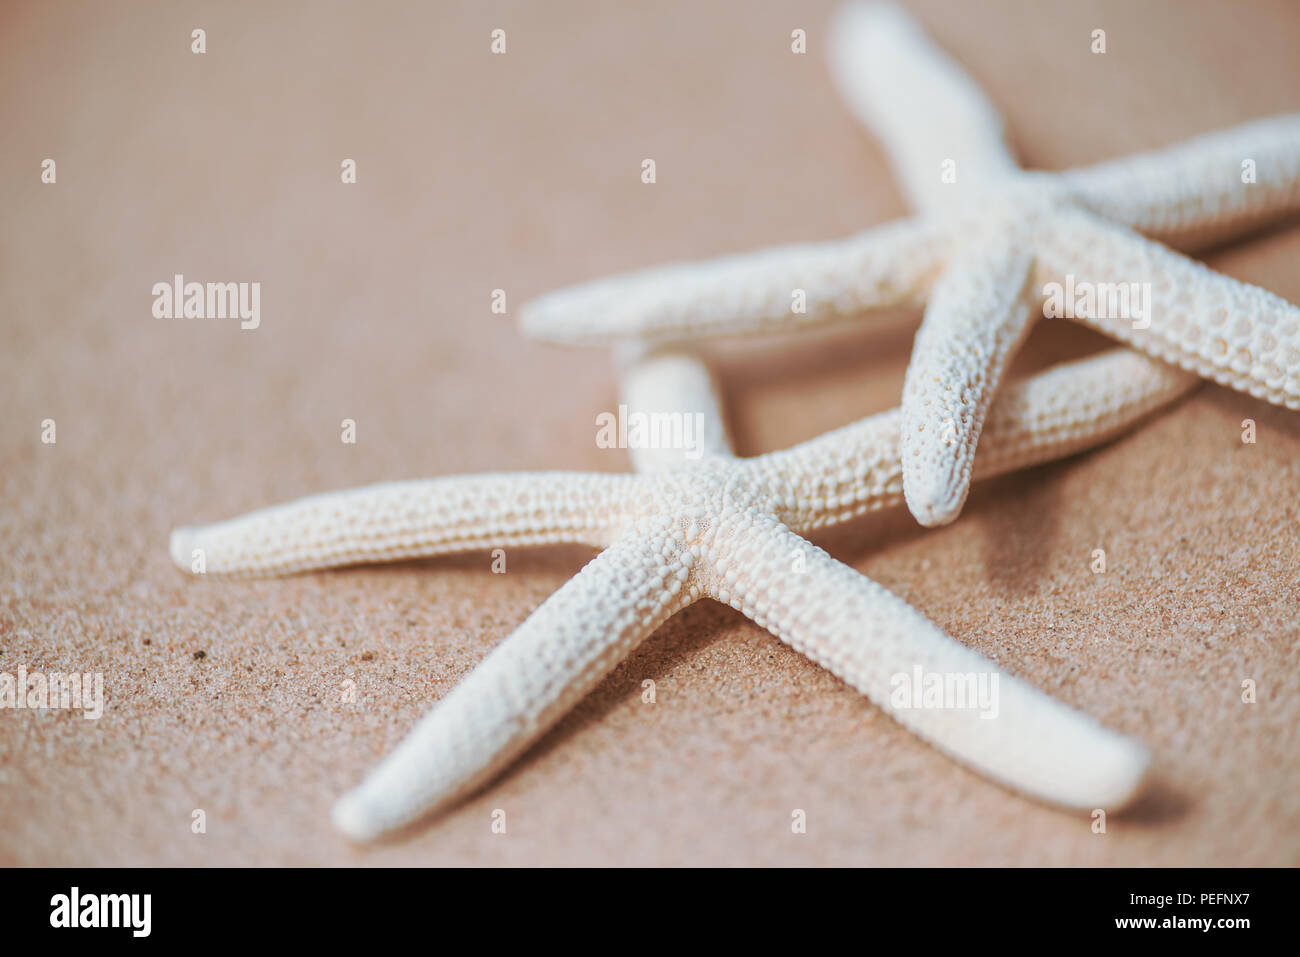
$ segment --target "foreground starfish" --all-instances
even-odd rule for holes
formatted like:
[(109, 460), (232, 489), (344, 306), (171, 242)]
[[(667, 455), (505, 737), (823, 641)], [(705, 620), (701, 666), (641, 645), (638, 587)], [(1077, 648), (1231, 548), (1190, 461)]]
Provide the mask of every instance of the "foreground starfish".
[[(987, 411), (1010, 358), (1023, 340), (1051, 282), (1083, 296), (1063, 313), (1156, 357), (1272, 403), (1300, 409), (1300, 309), (1262, 289), (1232, 280), (1131, 231), (1191, 249), (1300, 210), (1300, 114), (1261, 120), (1153, 153), (1056, 174), (1023, 172), (1005, 145), (998, 113), (960, 68), (932, 45), (912, 20), (891, 5), (851, 3), (840, 9), (831, 32), (833, 73), (845, 99), (890, 149), (896, 173), (924, 217), (890, 224), (843, 241), (775, 248), (707, 263), (679, 264), (601, 280), (547, 295), (523, 307), (521, 325), (528, 334), (563, 342), (604, 342), (626, 337), (667, 339), (782, 329), (889, 306), (926, 307), (902, 396), (903, 484), (908, 508), (923, 525), (943, 525), (958, 516), (968, 491), (975, 451)], [(1246, 164), (1252, 166), (1257, 182), (1243, 182)], [(1150, 302), (1129, 302), (1130, 293)]]
[[(987, 721), (971, 710), (895, 708), (890, 679), (899, 674), (975, 675), (996, 673), (993, 664), (952, 640), (906, 603), (803, 539), (800, 534), (900, 502), (899, 412), (879, 414), (791, 449), (742, 460), (732, 456), (707, 368), (693, 356), (664, 352), (633, 358), (623, 376), (626, 404), (634, 411), (701, 414), (706, 427), (702, 458), (692, 463), (678, 450), (633, 449), (638, 475), (552, 472), (471, 476), (384, 484), (300, 500), (204, 528), (176, 529), (170, 554), (186, 570), (200, 549), (210, 573), (267, 574), (514, 545), (569, 541), (605, 547), (603, 552), (543, 604), (430, 713), (362, 785), (335, 805), (334, 821), (349, 836), (369, 840), (466, 795), (508, 765), (673, 613), (704, 597), (726, 602), (856, 688), (923, 738), (998, 782), (1044, 800), (1072, 807), (1118, 809), (1137, 793), (1148, 761), (1145, 749), (1015, 679), (1001, 676), (997, 718)], [(1114, 436), (1195, 385), (1194, 377), (1127, 351), (1117, 351), (1053, 369), (1003, 389), (990, 411), (974, 473), (992, 475), (1071, 454)]]

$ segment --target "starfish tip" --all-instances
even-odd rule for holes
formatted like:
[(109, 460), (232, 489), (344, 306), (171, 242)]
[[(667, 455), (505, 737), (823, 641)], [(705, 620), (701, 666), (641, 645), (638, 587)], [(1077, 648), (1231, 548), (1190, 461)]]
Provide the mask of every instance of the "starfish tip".
[(940, 481), (922, 482), (919, 488), (913, 483), (905, 483), (905, 499), (909, 510), (921, 525), (928, 528), (940, 527), (952, 523), (960, 514), (970, 486)]
[(171, 532), (169, 542), (169, 551), (171, 559), (177, 566), (187, 570), (191, 568), (192, 556), (192, 544), (194, 540), (194, 530), (189, 527), (178, 527)]
[(543, 325), (542, 318), (543, 310), (537, 305), (536, 301), (529, 301), (521, 307), (516, 320), (516, 324), (522, 333), (529, 334), (540, 332)]
[(558, 308), (553, 294), (547, 294), (526, 302), (521, 306), (516, 319), (517, 328), (526, 337), (543, 341), (556, 342), (564, 342), (568, 340), (566, 333), (571, 331), (569, 325), (565, 323), (561, 300)]
[(335, 828), (352, 840), (359, 842), (369, 842), (378, 837), (384, 830), (376, 824), (374, 816), (370, 813), (365, 801), (354, 792), (342, 797), (335, 803), (331, 811), (331, 818)]
[(1151, 768), (1152, 759), (1151, 752), (1139, 742), (1125, 738), (1124, 745), (1104, 783), (1106, 794), (1101, 795), (1104, 799), (1097, 806), (1109, 807), (1116, 811), (1132, 806), (1147, 792), (1152, 779)]

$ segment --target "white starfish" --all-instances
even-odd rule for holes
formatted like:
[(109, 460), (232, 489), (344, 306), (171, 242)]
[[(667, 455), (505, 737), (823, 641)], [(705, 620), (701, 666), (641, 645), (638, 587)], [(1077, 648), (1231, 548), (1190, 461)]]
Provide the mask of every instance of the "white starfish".
[[(1047, 283), (1103, 294), (1079, 302), (1072, 318), (1199, 375), (1287, 408), (1300, 408), (1300, 309), (1262, 289), (1232, 280), (1133, 232), (1186, 248), (1203, 246), (1300, 210), (1300, 114), (1261, 120), (1159, 151), (1056, 174), (1023, 172), (1005, 145), (999, 114), (961, 69), (930, 43), (913, 21), (891, 5), (852, 3), (841, 8), (830, 32), (833, 73), (850, 108), (883, 140), (908, 195), (925, 215), (868, 231), (845, 241), (781, 247), (709, 262), (673, 265), (610, 278), (549, 294), (523, 307), (520, 324), (531, 335), (562, 342), (606, 342), (624, 337), (670, 339), (782, 329), (891, 306), (926, 307), (902, 395), (904, 486), (908, 507), (924, 526), (953, 521), (966, 499), (975, 449), (990, 402), (1010, 358), (1041, 311)], [(1146, 284), (1152, 293), (1147, 316), (1125, 315), (1105, 293), (1131, 283)], [(1252, 163), (1257, 182), (1243, 183), (1246, 162)], [(806, 299), (804, 312), (793, 311), (800, 292)]]
[[(385, 484), (303, 499), (208, 527), (175, 530), (170, 543), (173, 560), (187, 570), (199, 548), (211, 573), (270, 574), (504, 546), (576, 541), (605, 549), (535, 611), (421, 722), (364, 783), (335, 806), (336, 826), (357, 839), (372, 839), (464, 796), (507, 766), (673, 613), (706, 596), (731, 605), (853, 686), (926, 740), (998, 782), (1041, 799), (1072, 807), (1120, 808), (1137, 793), (1148, 763), (1145, 749), (1015, 679), (1001, 676), (997, 719), (984, 721), (974, 710), (897, 709), (891, 700), (891, 676), (902, 673), (957, 675), (995, 673), (994, 665), (948, 637), (905, 602), (801, 538), (800, 534), (901, 501), (898, 410), (877, 415), (788, 450), (746, 459), (732, 457), (707, 367), (687, 353), (657, 352), (633, 359), (623, 375), (625, 402), (633, 410), (704, 415), (704, 456), (692, 463), (673, 450), (634, 449), (635, 475), (553, 472), (470, 476)], [(1055, 368), (1003, 389), (990, 411), (974, 473), (992, 475), (1075, 453), (1112, 437), (1194, 385), (1195, 377), (1123, 350)]]

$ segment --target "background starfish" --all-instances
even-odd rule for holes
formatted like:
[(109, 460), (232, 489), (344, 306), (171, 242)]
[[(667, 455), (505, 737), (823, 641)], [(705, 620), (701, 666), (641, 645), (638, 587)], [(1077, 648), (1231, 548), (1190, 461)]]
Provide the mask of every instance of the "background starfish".
[[(661, 267), (552, 293), (524, 306), (521, 325), (530, 334), (562, 342), (601, 342), (625, 336), (670, 338), (778, 329), (895, 306), (927, 306), (902, 396), (904, 485), (909, 510), (925, 525), (947, 524), (959, 514), (969, 488), (973, 458), (986, 412), (1007, 365), (1042, 308), (1045, 283), (1084, 285), (1145, 283), (1151, 292), (1148, 316), (1112, 315), (1101, 300), (1079, 303), (1070, 317), (1200, 375), (1276, 404), (1300, 409), (1300, 310), (1269, 292), (1223, 276), (1131, 231), (1190, 247), (1222, 240), (1300, 209), (1300, 114), (1258, 121), (1151, 154), (1059, 174), (1020, 171), (1005, 144), (998, 113), (961, 69), (932, 45), (909, 17), (891, 5), (852, 3), (842, 7), (830, 30), (835, 78), (848, 104), (883, 140), (906, 192), (927, 215), (885, 226), (842, 242), (776, 248), (708, 263)], [(1244, 182), (1243, 163), (1250, 161), (1256, 181)]]
[[(632, 411), (702, 414), (707, 438), (698, 463), (669, 448), (634, 451), (639, 476), (560, 473), (474, 476), (387, 484), (305, 499), (204, 528), (175, 530), (170, 553), (186, 570), (201, 551), (207, 570), (218, 573), (275, 573), (497, 546), (569, 541), (608, 547), (541, 606), (432, 712), (359, 788), (336, 804), (334, 822), (351, 837), (371, 839), (465, 795), (508, 765), (673, 613), (705, 596), (729, 604), (862, 692), (915, 732), (989, 777), (1033, 796), (1068, 806), (1119, 808), (1136, 794), (1147, 766), (1146, 750), (1013, 678), (1002, 676), (997, 717), (988, 721), (972, 710), (894, 708), (889, 695), (895, 674), (990, 674), (996, 667), (948, 637), (900, 599), (799, 537), (799, 533), (848, 519), (899, 501), (898, 414), (885, 412), (792, 449), (743, 461), (733, 458), (706, 365), (688, 354), (671, 352), (634, 359), (624, 376), (625, 402)], [(1133, 354), (1117, 352), (1053, 369), (1005, 391), (993, 409), (976, 470), (993, 474), (1067, 455), (1109, 438), (1190, 388), (1192, 377)]]

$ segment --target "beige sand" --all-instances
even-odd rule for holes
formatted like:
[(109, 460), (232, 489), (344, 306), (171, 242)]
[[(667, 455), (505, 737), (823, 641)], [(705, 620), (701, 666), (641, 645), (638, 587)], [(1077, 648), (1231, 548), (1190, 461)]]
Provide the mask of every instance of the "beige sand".
[[(506, 576), (490, 574), (488, 554), (246, 583), (186, 579), (167, 560), (167, 531), (314, 492), (380, 480), (501, 469), (626, 469), (624, 453), (594, 447), (593, 416), (617, 402), (609, 357), (526, 342), (488, 308), (491, 289), (506, 288), (511, 309), (541, 291), (618, 269), (854, 231), (904, 212), (881, 153), (835, 99), (821, 54), (828, 6), (683, 1), (636, 12), (593, 2), (556, 4), (226, 4), (8, 4), (0, 16), (4, 428), (0, 432), (0, 670), (102, 670), (109, 701), (98, 723), (70, 713), (0, 712), (0, 861), (30, 864), (435, 863), (1300, 864), (1299, 417), (1209, 385), (1132, 436), (1094, 453), (981, 486), (954, 527), (925, 532), (899, 511), (829, 534), (820, 542), (1012, 672), (1152, 746), (1163, 766), (1161, 787), (1141, 809), (1093, 835), (1088, 821), (1015, 798), (935, 753), (837, 681), (728, 609), (703, 603), (674, 618), (503, 779), (452, 813), (378, 849), (354, 849), (330, 830), (327, 808), (590, 553), (574, 548), (511, 552)], [(1300, 105), (1300, 11), (1285, 3), (1009, 3), (916, 5), (925, 26), (991, 91), (1027, 164), (1052, 169), (1118, 155)], [(726, 347), (718, 362), (740, 451), (775, 449), (897, 403), (916, 316), (795, 341)], [(150, 287), (180, 271), (194, 280), (262, 281), (262, 328), (152, 318)], [(1215, 267), (1300, 302), (1300, 229), (1290, 228), (1212, 256)], [(1024, 366), (1086, 353), (1105, 341), (1059, 320), (1035, 332)], [(789, 54), (792, 28), (809, 30), (808, 56)], [(489, 55), (488, 33), (508, 29), (508, 55)], [(343, 158), (358, 161), (358, 185), (339, 184)], [(1087, 36), (1106, 28), (1109, 53), (1091, 55)], [(658, 161), (658, 185), (638, 181), (644, 157)], [(340, 443), (341, 419), (357, 420), (359, 444)], [(57, 159), (57, 185), (39, 183), (43, 158)], [(190, 53), (192, 28), (207, 29), (207, 54)], [(1242, 679), (1258, 682), (1258, 704), (1240, 703)], [(57, 420), (57, 445), (40, 444), (44, 418)], [(1242, 445), (1240, 422), (1258, 422), (1258, 444)], [(658, 704), (641, 703), (642, 679), (657, 681)], [(1092, 575), (1088, 555), (1101, 547), (1110, 570)], [(794, 808), (807, 812), (808, 834), (790, 834)], [(495, 808), (507, 810), (508, 834), (490, 833)], [(193, 810), (206, 811), (207, 834), (190, 833)], [(341, 702), (344, 680), (357, 682), (358, 704)]]

